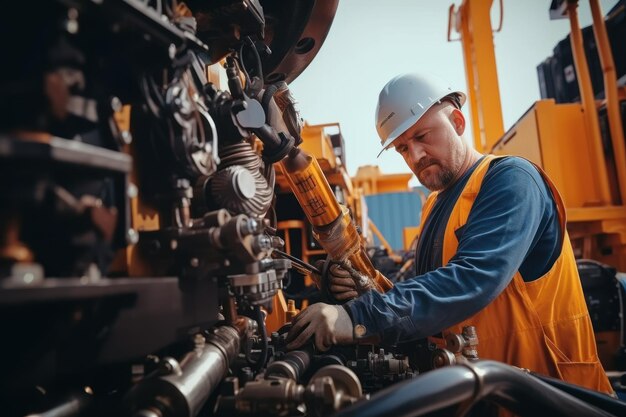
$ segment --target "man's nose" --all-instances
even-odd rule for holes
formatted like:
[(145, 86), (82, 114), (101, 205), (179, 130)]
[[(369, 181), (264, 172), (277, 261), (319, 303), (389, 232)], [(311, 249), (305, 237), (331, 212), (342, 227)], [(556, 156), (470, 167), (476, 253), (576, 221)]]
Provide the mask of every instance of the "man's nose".
[(413, 165), (418, 163), (426, 154), (422, 145), (418, 143), (413, 142), (408, 145), (408, 150), (409, 162)]

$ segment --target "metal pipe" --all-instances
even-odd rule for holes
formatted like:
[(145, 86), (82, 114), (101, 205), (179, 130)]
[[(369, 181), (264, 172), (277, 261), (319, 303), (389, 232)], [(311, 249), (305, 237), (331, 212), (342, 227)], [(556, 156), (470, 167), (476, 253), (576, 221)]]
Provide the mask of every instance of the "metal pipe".
[(195, 349), (184, 356), (180, 363), (170, 358), (163, 360), (164, 368), (160, 371), (166, 375), (148, 377), (137, 385), (131, 392), (129, 399), (131, 409), (135, 412), (135, 416), (142, 416), (157, 410), (160, 417), (196, 417), (210, 395), (222, 380), (240, 350), (240, 337), (237, 329), (230, 326), (222, 326), (215, 329), (206, 339), (199, 335), (202, 340), (197, 340)]
[(615, 65), (608, 37), (601, 7), (598, 0), (590, 0), (591, 9), (593, 20), (593, 28), (601, 64), (603, 69), (604, 87), (609, 128), (612, 142), (619, 184), (620, 200), (621, 204), (626, 204), (626, 144), (624, 138), (623, 126), (620, 111)]
[[(570, 22), (571, 32), (571, 44), (581, 98), (581, 105), (587, 121), (588, 133), (591, 137), (592, 153), (592, 157), (597, 167), (606, 167), (604, 156), (597, 111), (586, 57), (584, 52), (582, 34), (577, 13), (578, 1), (573, 1), (567, 3), (567, 11)], [(599, 189), (601, 198), (601, 203), (609, 206), (612, 202), (608, 178), (608, 174), (606, 169), (600, 169), (597, 176)]]
[(25, 417), (77, 417), (84, 413), (93, 402), (93, 396), (85, 388), (85, 392), (74, 395), (51, 408), (45, 411), (36, 413), (29, 414)]
[(421, 416), (466, 401), (473, 403), (484, 399), (499, 405), (521, 416), (535, 416), (539, 415), (562, 416), (582, 415), (587, 416), (612, 416), (612, 414), (599, 409), (547, 384), (517, 368), (495, 361), (479, 361), (474, 363), (441, 368), (426, 373), (414, 379), (394, 385), (373, 395), (369, 401), (362, 401), (333, 415), (337, 417), (357, 416), (362, 417), (381, 417), (385, 416), (404, 417)]
[(300, 382), (300, 378), (307, 372), (312, 360), (312, 353), (308, 351), (299, 350), (289, 352), (280, 360), (275, 361), (269, 364), (265, 373), (265, 378), (267, 379), (271, 377), (282, 377), (291, 379), (297, 382)]

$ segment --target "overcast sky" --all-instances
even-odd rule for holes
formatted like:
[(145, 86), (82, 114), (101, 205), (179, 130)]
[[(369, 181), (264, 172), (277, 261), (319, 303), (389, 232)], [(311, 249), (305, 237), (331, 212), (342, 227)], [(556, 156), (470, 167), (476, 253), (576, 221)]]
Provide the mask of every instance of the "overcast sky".
[[(380, 146), (374, 123), (374, 114), (379, 91), (389, 79), (400, 73), (421, 70), (439, 75), (450, 82), (453, 88), (467, 90), (460, 42), (447, 42), (448, 9), (452, 2), (439, 0), (339, 0), (339, 6), (329, 33), (319, 53), (307, 68), (290, 86), (303, 118), (310, 124), (339, 122), (346, 144), (347, 167), (350, 175), (354, 175), (360, 165), (378, 164), (384, 173), (409, 172), (401, 157), (394, 152), (386, 152), (376, 159)], [(495, 34), (494, 40), (505, 130), (511, 127), (540, 96), (536, 68), (538, 64), (551, 55), (555, 44), (569, 34), (569, 20), (548, 20), (549, 0), (504, 0), (504, 19), (502, 31)], [(579, 7), (579, 18), (583, 27), (592, 23), (589, 2), (582, 0)], [(495, 0), (492, 9), (492, 26), (497, 27), (499, 16), (499, 2)], [(603, 14), (616, 4), (617, 0), (601, 0)], [(463, 110), (469, 120), (468, 107)], [(462, 1), (456, 0), (457, 8)], [(418, 184), (415, 178), (411, 184)]]

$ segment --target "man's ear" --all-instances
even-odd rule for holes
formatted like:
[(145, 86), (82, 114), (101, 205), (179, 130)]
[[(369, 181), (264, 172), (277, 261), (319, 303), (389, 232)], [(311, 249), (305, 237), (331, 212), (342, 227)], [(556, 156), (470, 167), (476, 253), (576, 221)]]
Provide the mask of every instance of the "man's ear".
[(457, 134), (460, 136), (464, 133), (466, 126), (466, 122), (465, 117), (462, 112), (458, 108), (454, 108), (450, 114), (450, 120)]

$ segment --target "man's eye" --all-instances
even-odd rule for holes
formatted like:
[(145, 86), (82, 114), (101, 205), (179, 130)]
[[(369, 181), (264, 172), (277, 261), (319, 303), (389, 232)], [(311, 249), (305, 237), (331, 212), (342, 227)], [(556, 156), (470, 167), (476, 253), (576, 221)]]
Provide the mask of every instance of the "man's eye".
[(408, 147), (403, 145), (401, 146), (396, 146), (395, 149), (398, 153), (402, 154), (406, 152), (407, 148)]

